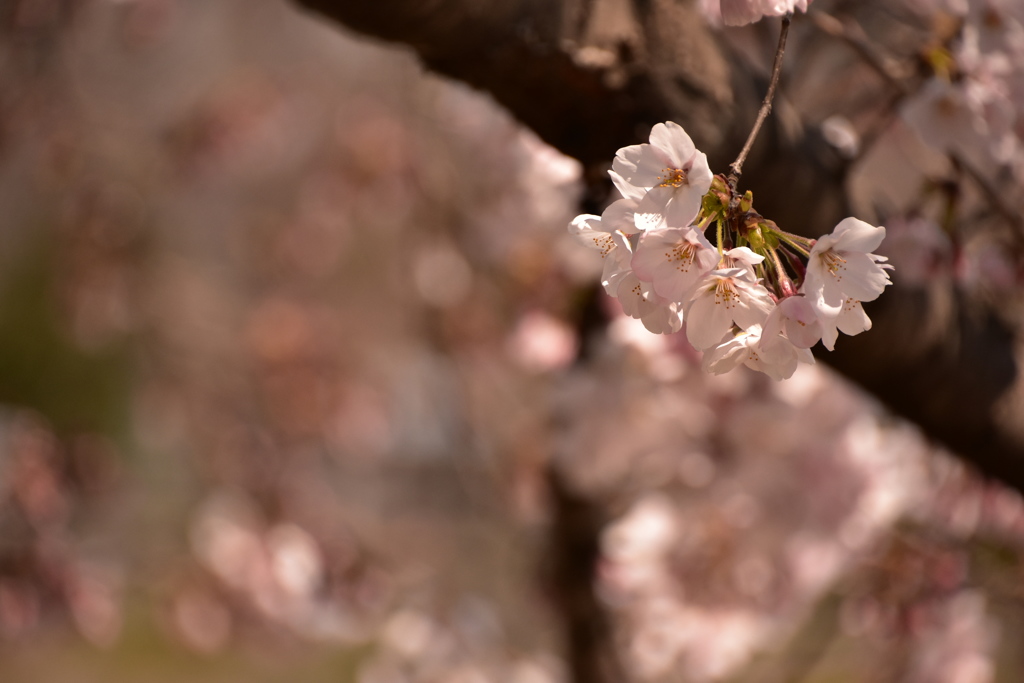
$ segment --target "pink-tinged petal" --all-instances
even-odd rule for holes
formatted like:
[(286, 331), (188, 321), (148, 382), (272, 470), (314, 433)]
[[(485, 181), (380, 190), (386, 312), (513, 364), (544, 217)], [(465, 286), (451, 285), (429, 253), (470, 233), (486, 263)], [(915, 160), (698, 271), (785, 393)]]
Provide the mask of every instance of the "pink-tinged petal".
[(808, 263), (804, 281), (800, 289), (816, 308), (822, 306), (838, 310), (844, 300), (845, 296), (839, 287), (830, 269), (823, 261), (812, 252)]
[(670, 334), (678, 331), (682, 328), (683, 315), (676, 304), (667, 302), (661, 302), (655, 307), (641, 316), (641, 320), (645, 328), (652, 333), (661, 334)]
[(743, 267), (753, 272), (753, 266), (765, 261), (765, 257), (755, 253), (747, 247), (738, 247), (726, 251), (724, 254), (725, 259), (723, 259), (729, 267)]
[(695, 146), (690, 137), (680, 125), (670, 121), (665, 123), (659, 123), (654, 126), (650, 135), (650, 143), (664, 152), (670, 161), (669, 167), (681, 169), (690, 161), (696, 152)]
[(606, 257), (616, 249), (616, 241), (613, 232), (607, 231), (600, 218), (592, 215), (579, 215), (569, 224), (569, 232), (589, 248), (599, 251), (602, 257)]
[(710, 293), (704, 288), (693, 300), (686, 314), (687, 320), (687, 339), (696, 349), (704, 350), (718, 343), (732, 326), (732, 316), (725, 306), (716, 300), (713, 289)]
[(619, 300), (625, 314), (633, 318), (640, 319), (645, 309), (644, 305), (647, 301), (645, 294), (645, 286), (631, 271), (620, 280), (616, 293), (616, 296)]
[(862, 301), (871, 301), (877, 298), (890, 283), (889, 277), (885, 270), (867, 254), (855, 252), (844, 253), (842, 262), (832, 271), (831, 276), (837, 287), (841, 291), (845, 298), (849, 297)]
[(755, 331), (744, 331), (737, 335), (728, 334), (716, 345), (705, 350), (702, 360), (702, 370), (718, 375), (731, 371), (745, 361), (749, 353), (749, 343), (756, 340), (758, 336)]
[(732, 318), (736, 325), (745, 329), (755, 325), (763, 325), (775, 305), (765, 288), (760, 284), (751, 286), (740, 286), (740, 297), (732, 310)]
[[(668, 227), (666, 212), (668, 204), (672, 199), (675, 188), (671, 187), (653, 187), (645, 196), (639, 204), (635, 212), (635, 223), (640, 230), (655, 230)], [(684, 226), (671, 226), (675, 228)]]
[(623, 198), (611, 203), (603, 212), (601, 218), (603, 224), (610, 230), (618, 230), (625, 234), (635, 234), (640, 231), (637, 227), (635, 221), (635, 212), (637, 205), (636, 201), (628, 198)]
[(608, 173), (614, 185), (623, 197), (627, 199), (632, 199), (638, 202), (645, 195), (647, 191), (645, 187), (639, 187), (628, 182), (618, 173), (613, 170), (609, 170)]
[(643, 233), (634, 254), (631, 266), (641, 280), (653, 281), (655, 269), (666, 261), (666, 252), (675, 247), (680, 238), (675, 229), (664, 229), (666, 230), (648, 231)]
[(824, 347), (830, 351), (834, 351), (835, 344), (838, 337), (838, 330), (836, 322), (840, 310), (836, 310), (835, 312), (818, 310), (818, 317), (822, 332), (821, 340)]
[(621, 250), (617, 250), (605, 259), (601, 282), (607, 294), (614, 297), (617, 296), (619, 286), (625, 277), (632, 274), (632, 272), (629, 266), (628, 253), (625, 259), (620, 257)]
[(833, 248), (839, 251), (848, 251), (868, 253), (878, 248), (885, 237), (886, 231), (884, 227), (876, 227), (853, 217), (848, 217), (840, 222), (832, 233), (835, 239)]
[(769, 338), (762, 335), (761, 339), (748, 358), (746, 365), (767, 375), (775, 381), (781, 381), (789, 378), (794, 374), (799, 362), (798, 350), (786, 338), (777, 335)]
[(715, 266), (717, 253), (700, 231), (691, 228), (671, 228), (644, 233), (633, 257), (632, 266), (640, 279), (653, 282), (655, 292), (662, 297), (675, 302), (687, 301), (698, 280)]
[(638, 187), (649, 188), (659, 184), (664, 170), (672, 163), (666, 154), (648, 144), (640, 144), (619, 149), (613, 162), (613, 171), (620, 175), (626, 182)]
[(702, 152), (697, 152), (694, 156), (689, 168), (686, 169), (689, 184), (703, 195), (709, 190), (713, 180), (713, 174), (708, 163), (706, 155)]
[(694, 259), (688, 262), (666, 263), (662, 265), (656, 270), (654, 280), (655, 291), (661, 296), (673, 301), (686, 302), (693, 296), (694, 290), (701, 278), (713, 269), (717, 262), (717, 251), (712, 248), (698, 246)]
[(837, 328), (846, 335), (853, 336), (871, 329), (872, 323), (870, 319), (866, 314), (860, 302), (853, 299), (847, 299), (836, 320)]
[(601, 223), (601, 217), (595, 215), (583, 214), (575, 217), (569, 224), (569, 233), (577, 236), (591, 232), (597, 231), (601, 231), (605, 232)]
[(672, 191), (665, 208), (665, 221), (667, 226), (677, 228), (689, 226), (696, 218), (700, 210), (702, 197), (704, 193), (696, 191), (694, 187), (685, 186), (677, 188), (671, 187), (654, 189), (663, 189)]
[(808, 349), (814, 346), (821, 337), (821, 326), (817, 316), (807, 299), (801, 296), (795, 296), (787, 298), (780, 302), (778, 308), (784, 321), (783, 328), (787, 337), (796, 347)]

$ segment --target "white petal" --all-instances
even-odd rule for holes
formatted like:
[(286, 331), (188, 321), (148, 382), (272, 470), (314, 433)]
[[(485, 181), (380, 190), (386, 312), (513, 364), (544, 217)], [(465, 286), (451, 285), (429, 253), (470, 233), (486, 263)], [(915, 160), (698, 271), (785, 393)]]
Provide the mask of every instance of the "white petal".
[(618, 173), (613, 170), (609, 170), (608, 173), (613, 183), (623, 197), (628, 199), (632, 199), (638, 202), (646, 193), (646, 187), (639, 187), (628, 182)]
[(666, 302), (662, 302), (641, 316), (641, 320), (646, 329), (657, 334), (670, 334), (679, 331), (682, 325), (683, 315), (677, 304)]
[(667, 220), (667, 206), (672, 199), (675, 188), (671, 187), (653, 187), (640, 202), (635, 212), (635, 223), (640, 230), (655, 230), (668, 227), (686, 227), (677, 225), (669, 226)]
[(850, 251), (867, 253), (872, 252), (879, 247), (885, 236), (886, 232), (884, 227), (876, 227), (853, 217), (848, 217), (840, 222), (833, 231), (835, 242), (833, 248), (840, 251)]
[(610, 230), (618, 230), (626, 234), (635, 234), (640, 231), (636, 226), (634, 214), (637, 204), (635, 200), (627, 198), (623, 198), (611, 203), (603, 212), (601, 218), (603, 225)]
[(690, 225), (696, 218), (700, 210), (702, 197), (704, 193), (691, 186), (683, 186), (678, 188), (668, 187), (663, 189), (673, 190), (665, 208), (665, 222), (670, 227), (685, 227)]
[(569, 224), (569, 232), (574, 235), (579, 235), (595, 231), (604, 231), (601, 222), (601, 217), (595, 215), (583, 214), (575, 217)]
[[(853, 252), (843, 254), (844, 262), (831, 275), (836, 287), (841, 291), (845, 298), (852, 298), (862, 301), (871, 301), (877, 298), (890, 282), (889, 278), (883, 267), (874, 261), (868, 254)], [(829, 274), (824, 275), (828, 278)]]
[(713, 288), (709, 291), (705, 286), (695, 297), (686, 313), (687, 321), (687, 339), (696, 349), (704, 350), (718, 343), (729, 330), (732, 325), (732, 316), (725, 306), (717, 302)]
[(847, 299), (836, 320), (837, 328), (845, 334), (852, 336), (871, 329), (872, 325), (870, 318), (866, 315), (860, 302), (853, 299)]
[(670, 167), (681, 169), (692, 159), (696, 151), (695, 145), (690, 137), (680, 125), (670, 121), (665, 123), (659, 123), (654, 126), (650, 135), (650, 143), (664, 152), (671, 162)]
[(744, 361), (749, 353), (748, 344), (750, 333), (745, 332), (738, 335), (729, 334), (716, 345), (706, 350), (702, 359), (702, 368), (705, 372), (709, 372), (717, 375), (726, 373), (734, 369)]
[(702, 152), (697, 151), (691, 164), (687, 171), (688, 181), (690, 185), (698, 190), (702, 196), (709, 190), (713, 180), (713, 174), (710, 169), (706, 155)]
[(778, 306), (781, 315), (784, 319), (783, 327), (787, 337), (796, 347), (808, 349), (815, 345), (821, 337), (821, 326), (817, 316), (806, 298), (801, 296), (793, 296), (782, 300)]
[(648, 144), (641, 144), (622, 148), (617, 152), (616, 157), (613, 161), (613, 170), (630, 184), (640, 187), (649, 188), (659, 184), (664, 169), (670, 165), (671, 161), (665, 153)]

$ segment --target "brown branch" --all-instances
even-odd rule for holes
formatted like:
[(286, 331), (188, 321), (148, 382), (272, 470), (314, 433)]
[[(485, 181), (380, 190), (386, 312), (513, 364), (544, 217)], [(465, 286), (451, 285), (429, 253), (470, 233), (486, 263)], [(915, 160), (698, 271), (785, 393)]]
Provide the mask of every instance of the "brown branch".
[(735, 160), (730, 166), (730, 174), (727, 180), (729, 186), (735, 194), (744, 163), (763, 124), (772, 110), (772, 104), (781, 74), (781, 67), (792, 16), (788, 14), (783, 17), (778, 43), (773, 62), (769, 86), (754, 123), (741, 151)]

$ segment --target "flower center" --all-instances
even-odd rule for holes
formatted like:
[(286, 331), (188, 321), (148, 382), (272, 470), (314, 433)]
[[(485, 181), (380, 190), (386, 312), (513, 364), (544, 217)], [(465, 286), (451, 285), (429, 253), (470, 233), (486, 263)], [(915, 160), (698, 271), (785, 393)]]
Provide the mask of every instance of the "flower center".
[(667, 168), (667, 166), (659, 178), (661, 181), (659, 187), (680, 187), (688, 184), (688, 176), (686, 171), (682, 169)]
[(604, 235), (599, 235), (592, 238), (595, 245), (600, 252), (602, 258), (605, 258), (615, 246), (615, 242), (613, 238), (609, 233)]
[(731, 278), (719, 278), (715, 288), (715, 305), (723, 305), (727, 309), (734, 308), (739, 302), (740, 294)]
[(676, 268), (683, 273), (688, 272), (695, 261), (697, 250), (697, 246), (688, 241), (684, 242), (665, 252), (665, 257), (667, 261), (676, 263)]
[(821, 254), (820, 259), (824, 265), (834, 277), (838, 275), (841, 279), (840, 270), (845, 270), (846, 259), (844, 259), (831, 249)]

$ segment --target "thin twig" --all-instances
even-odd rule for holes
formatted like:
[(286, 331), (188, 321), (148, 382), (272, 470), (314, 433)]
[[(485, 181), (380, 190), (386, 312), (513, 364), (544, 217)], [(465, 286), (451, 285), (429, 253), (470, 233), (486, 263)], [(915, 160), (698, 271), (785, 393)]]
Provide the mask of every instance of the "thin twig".
[(730, 166), (730, 174), (727, 179), (728, 185), (735, 193), (742, 170), (742, 167), (763, 124), (772, 109), (772, 103), (780, 77), (782, 60), (792, 16), (788, 14), (783, 17), (778, 45), (774, 59), (769, 87), (752, 129), (741, 151), (736, 159)]

